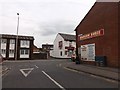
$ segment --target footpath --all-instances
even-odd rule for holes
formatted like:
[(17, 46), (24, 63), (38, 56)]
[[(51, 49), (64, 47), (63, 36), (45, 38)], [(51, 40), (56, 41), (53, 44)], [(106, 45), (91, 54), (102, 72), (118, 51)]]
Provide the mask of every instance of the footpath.
[(120, 72), (120, 70), (117, 68), (103, 67), (90, 65), (84, 64), (77, 64), (74, 62), (66, 62), (68, 63), (63, 63), (62, 66), (68, 68), (68, 69), (72, 69), (78, 71), (90, 74), (102, 77), (114, 80), (120, 81), (120, 76), (119, 78)]

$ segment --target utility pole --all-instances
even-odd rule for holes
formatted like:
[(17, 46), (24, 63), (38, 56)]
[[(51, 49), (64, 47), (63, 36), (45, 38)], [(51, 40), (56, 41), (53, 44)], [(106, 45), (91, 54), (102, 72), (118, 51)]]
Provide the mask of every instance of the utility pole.
[(17, 29), (16, 42), (16, 49), (15, 60), (19, 59), (16, 57), (18, 56), (17, 53), (18, 41), (18, 36), (19, 24), (19, 13), (17, 13), (18, 17), (17, 24)]

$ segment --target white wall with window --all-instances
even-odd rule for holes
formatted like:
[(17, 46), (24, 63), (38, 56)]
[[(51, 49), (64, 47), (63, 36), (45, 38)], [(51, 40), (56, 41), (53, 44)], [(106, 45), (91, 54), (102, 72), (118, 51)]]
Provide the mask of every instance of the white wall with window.
[(7, 39), (1, 39), (1, 46), (0, 44), (1, 55), (4, 57), (6, 57), (6, 49), (7, 43)]
[[(71, 57), (70, 53), (71, 54), (70, 50), (69, 52), (68, 49), (64, 48), (67, 47), (71, 46), (70, 45), (75, 48), (76, 48), (76, 42), (75, 41), (69, 42), (71, 41), (65, 41), (63, 37), (59, 34), (57, 34), (56, 39), (55, 37), (54, 44), (53, 51), (50, 52), (50, 56), (58, 58), (71, 58)], [(73, 50), (72, 53), (73, 55), (73, 52), (75, 53), (75, 49), (74, 52)]]
[[(64, 47), (63, 43), (64, 39), (58, 34), (55, 39), (54, 42), (54, 47), (52, 52), (54, 52), (50, 54), (52, 57), (63, 58), (64, 58), (63, 51), (64, 53)], [(61, 54), (62, 52), (62, 56)], [(59, 46), (59, 44), (60, 44), (60, 45)], [(51, 55), (51, 54), (52, 54), (53, 55)]]
[(29, 49), (20, 49), (20, 58), (29, 58)]
[(28, 47), (30, 47), (30, 41), (28, 40), (20, 40), (20, 47), (30, 48)]

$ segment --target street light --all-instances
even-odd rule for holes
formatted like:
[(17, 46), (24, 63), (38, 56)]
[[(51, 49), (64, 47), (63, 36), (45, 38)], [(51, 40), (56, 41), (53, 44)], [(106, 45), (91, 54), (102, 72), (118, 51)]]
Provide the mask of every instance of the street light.
[(18, 17), (17, 24), (17, 29), (16, 42), (16, 49), (15, 60), (17, 60), (17, 50), (18, 40), (18, 36), (19, 24), (19, 13), (17, 13)]

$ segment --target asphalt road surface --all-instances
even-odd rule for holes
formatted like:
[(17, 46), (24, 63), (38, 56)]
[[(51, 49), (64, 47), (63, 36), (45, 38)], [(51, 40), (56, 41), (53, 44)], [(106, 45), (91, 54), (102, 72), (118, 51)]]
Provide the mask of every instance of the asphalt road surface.
[(62, 66), (62, 64), (68, 62), (67, 60), (59, 60), (55, 59), (57, 60), (44, 60), (30, 61), (12, 62), (8, 62), (4, 63), (7, 67), (11, 68), (9, 72), (5, 74), (2, 78), (2, 88), (60, 88), (62, 90), (66, 90), (68, 88), (118, 88), (118, 84), (115, 82), (114, 82), (100, 78), (98, 78), (89, 74), (83, 73), (82, 72), (80, 73), (70, 70), (69, 70)]

